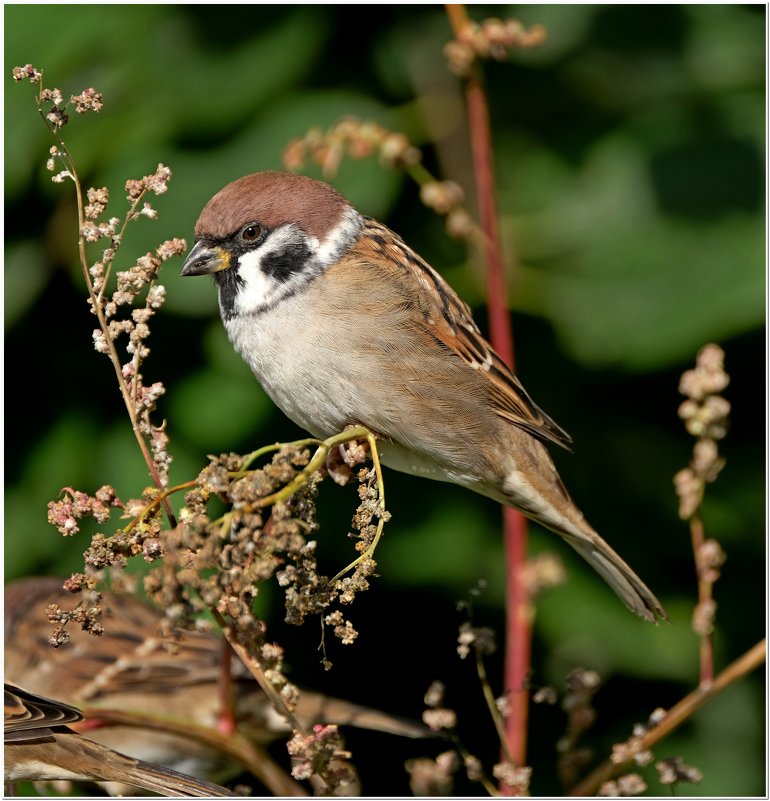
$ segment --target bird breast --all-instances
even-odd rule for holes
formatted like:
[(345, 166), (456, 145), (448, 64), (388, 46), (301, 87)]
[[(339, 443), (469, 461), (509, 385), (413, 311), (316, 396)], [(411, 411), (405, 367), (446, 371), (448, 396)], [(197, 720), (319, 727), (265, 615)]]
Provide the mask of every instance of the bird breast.
[(356, 402), (355, 376), (360, 373), (350, 354), (346, 353), (323, 317), (319, 320), (308, 307), (306, 291), (288, 298), (265, 312), (238, 316), (224, 321), (231, 342), (249, 366), (265, 391), (279, 408), (293, 421), (316, 436), (324, 438), (341, 431), (344, 426), (354, 421)]
[(230, 340), (252, 370), (269, 397), (295, 423), (321, 439), (339, 433), (349, 424), (362, 424), (386, 439), (381, 448), (383, 463), (403, 472), (457, 483), (483, 493), (487, 469), (485, 454), (472, 444), (481, 441), (485, 415), (479, 392), (480, 381), (475, 372), (435, 350), (424, 348), (401, 289), (392, 291), (388, 285), (373, 287), (371, 270), (349, 272), (354, 278), (335, 280), (327, 272), (265, 312), (237, 316), (224, 320)]

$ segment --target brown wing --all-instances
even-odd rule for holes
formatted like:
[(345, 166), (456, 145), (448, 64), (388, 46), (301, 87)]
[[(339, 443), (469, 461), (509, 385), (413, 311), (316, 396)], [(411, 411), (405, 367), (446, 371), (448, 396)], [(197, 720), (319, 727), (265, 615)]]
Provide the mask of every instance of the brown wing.
[(472, 317), (471, 310), (438, 273), (416, 254), (397, 236), (385, 226), (367, 217), (365, 232), (358, 245), (362, 256), (366, 257), (366, 248), (371, 249), (370, 260), (396, 267), (414, 277), (416, 291), (412, 300), (421, 311), (426, 325), (434, 337), (466, 363), (470, 369), (476, 370), (487, 379), (490, 402), (493, 409), (503, 419), (544, 441), (550, 441), (568, 449), (572, 441), (570, 436), (534, 403), (517, 378), (482, 335)]
[(61, 702), (52, 700), (27, 691), (9, 682), (4, 682), (4, 736), (6, 741), (16, 742), (50, 736), (52, 727), (58, 727), (83, 720), (83, 715), (75, 708)]

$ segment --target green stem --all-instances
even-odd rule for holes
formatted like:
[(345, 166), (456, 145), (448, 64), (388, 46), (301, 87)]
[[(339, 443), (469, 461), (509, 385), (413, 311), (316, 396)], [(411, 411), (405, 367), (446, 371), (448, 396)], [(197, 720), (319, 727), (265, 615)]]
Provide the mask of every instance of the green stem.
[[(356, 440), (372, 437), (371, 431), (363, 426), (353, 426), (340, 433), (320, 442), (316, 452), (303, 470), (288, 484), (280, 490), (272, 494), (259, 499), (252, 504), (245, 504), (240, 511), (248, 512), (283, 501), (290, 497), (309, 481), (310, 476), (322, 467), (330, 450), (337, 445)], [(300, 440), (299, 443), (313, 442), (313, 440)], [(275, 449), (275, 446), (266, 446), (270, 449)]]

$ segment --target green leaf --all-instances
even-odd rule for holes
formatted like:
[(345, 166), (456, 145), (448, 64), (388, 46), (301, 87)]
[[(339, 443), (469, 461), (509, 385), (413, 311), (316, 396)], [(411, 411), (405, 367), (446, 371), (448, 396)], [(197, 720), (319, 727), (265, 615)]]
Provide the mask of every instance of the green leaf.
[(175, 387), (169, 398), (169, 412), (176, 431), (204, 452), (221, 452), (243, 444), (274, 407), (257, 382), (246, 377), (235, 377), (209, 367), (187, 378)]

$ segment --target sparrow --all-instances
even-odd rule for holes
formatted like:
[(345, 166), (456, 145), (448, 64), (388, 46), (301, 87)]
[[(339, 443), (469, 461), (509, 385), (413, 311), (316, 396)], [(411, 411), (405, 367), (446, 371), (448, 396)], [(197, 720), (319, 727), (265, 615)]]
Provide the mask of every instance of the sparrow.
[(459, 485), (518, 509), (530, 518), (557, 533), (586, 559), (633, 612), (648, 620), (667, 619), (660, 602), (624, 560), (594, 530), (571, 499), (544, 444), (571, 445), (570, 436), (533, 402), (521, 383), (481, 334), (469, 308), (436, 271), (382, 223), (360, 213), (329, 184), (303, 176), (266, 170), (234, 180), (211, 198), (196, 221), (194, 244), (181, 270), (183, 276), (214, 275), (222, 320), (230, 340), (273, 401), (290, 419), (317, 438), (328, 438), (350, 425), (364, 425), (379, 438), (382, 462), (398, 470)]
[(66, 724), (76, 724), (84, 719), (83, 714), (73, 706), (28, 691), (6, 681), (4, 685), (4, 777), (6, 782), (71, 780), (86, 781), (116, 781), (171, 797), (206, 797), (235, 795), (223, 787), (194, 779), (166, 768), (123, 755), (76, 733)]
[[(152, 715), (213, 728), (217, 726), (221, 709), (220, 685), (224, 642), (221, 636), (203, 631), (187, 631), (174, 639), (158, 635), (162, 612), (132, 596), (103, 591), (104, 633), (97, 638), (73, 626), (69, 631), (71, 641), (53, 649), (48, 643), (47, 607), (52, 603), (71, 608), (73, 595), (62, 588), (61, 578), (33, 577), (10, 583), (5, 590), (5, 677), (37, 692), (55, 694), (67, 702), (86, 708), (90, 717), (98, 719), (99, 707)], [(186, 737), (133, 727), (111, 726), (89, 730), (89, 737), (133, 757), (160, 763), (192, 775), (222, 780), (240, 770), (220, 752)], [(315, 723), (334, 723), (409, 737), (428, 737), (432, 733), (423, 725), (319, 693), (302, 690), (293, 715), (309, 730)], [(291, 729), (239, 659), (231, 659), (233, 712), (239, 732), (261, 747), (291, 734)], [(291, 794), (288, 786), (279, 794)]]

